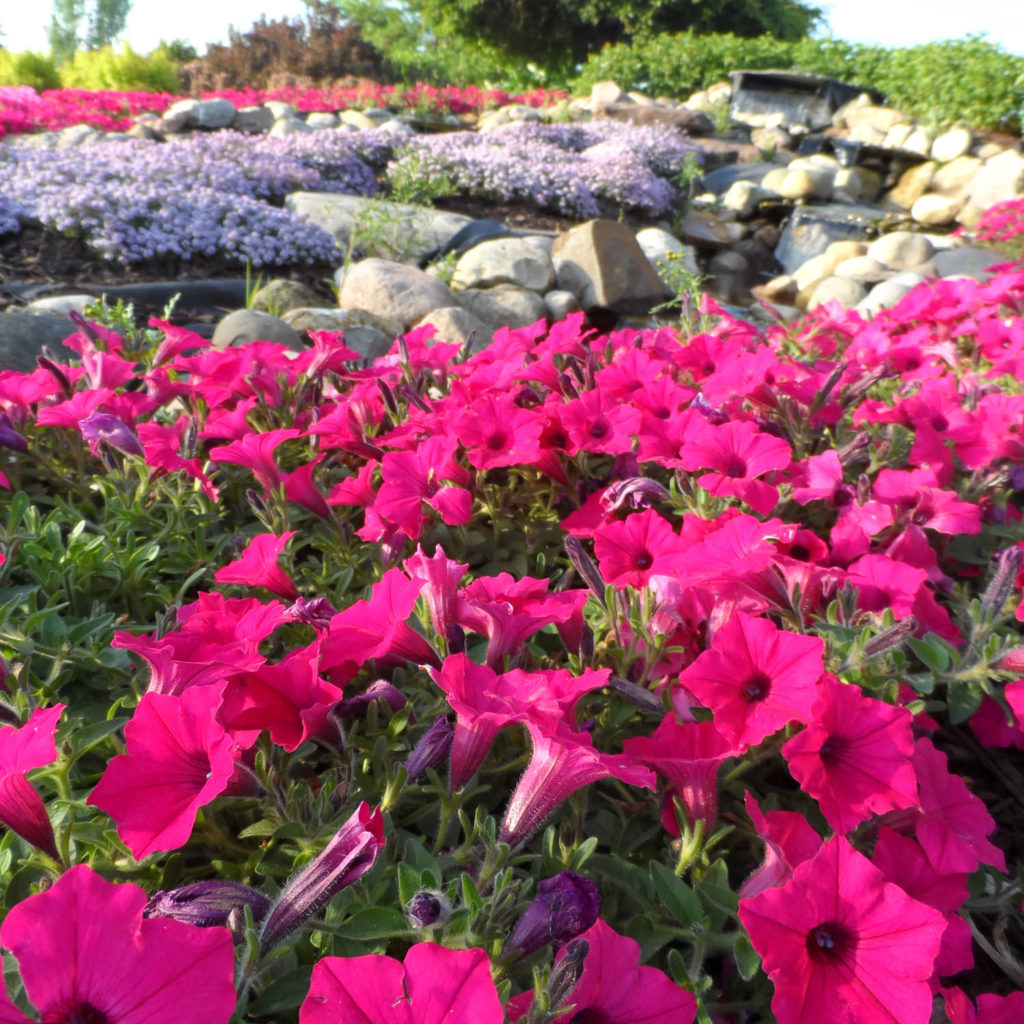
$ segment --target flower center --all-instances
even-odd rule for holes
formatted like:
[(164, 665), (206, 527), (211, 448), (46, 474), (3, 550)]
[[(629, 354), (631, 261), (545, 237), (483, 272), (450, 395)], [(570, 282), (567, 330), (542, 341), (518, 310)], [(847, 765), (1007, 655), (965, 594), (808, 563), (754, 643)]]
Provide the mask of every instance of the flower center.
[(744, 701), (748, 703), (754, 703), (767, 699), (771, 689), (771, 678), (764, 673), (759, 671), (753, 674), (740, 688), (740, 693)]
[(46, 1013), (41, 1020), (41, 1024), (109, 1024), (109, 1016), (89, 1003), (81, 1002), (75, 1002), (70, 1005), (57, 1008)]
[(635, 559), (636, 568), (643, 570), (650, 568), (653, 562), (653, 558), (648, 551), (642, 550)]
[(818, 961), (832, 959), (842, 956), (850, 950), (853, 940), (849, 932), (841, 925), (833, 921), (822, 923), (809, 932), (806, 941), (807, 950), (812, 959)]
[(737, 457), (730, 460), (725, 468), (725, 475), (734, 478), (741, 478), (745, 476), (747, 472), (747, 466), (745, 460)]

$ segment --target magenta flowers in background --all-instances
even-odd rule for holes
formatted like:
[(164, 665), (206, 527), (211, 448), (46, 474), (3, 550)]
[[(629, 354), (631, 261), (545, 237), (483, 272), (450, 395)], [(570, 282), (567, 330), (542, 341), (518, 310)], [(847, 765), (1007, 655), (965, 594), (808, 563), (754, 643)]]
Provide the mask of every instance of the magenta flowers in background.
[[(9, 912), (0, 929), (0, 943), (17, 958), (20, 976), (42, 1022), (110, 1024), (227, 1024), (236, 1004), (232, 939), (226, 928), (198, 928), (169, 918), (142, 919), (147, 893), (133, 884), (110, 884), (85, 865), (71, 867), (48, 891), (25, 899)], [(0, 1020), (18, 1024), (32, 1019), (0, 1005)]]

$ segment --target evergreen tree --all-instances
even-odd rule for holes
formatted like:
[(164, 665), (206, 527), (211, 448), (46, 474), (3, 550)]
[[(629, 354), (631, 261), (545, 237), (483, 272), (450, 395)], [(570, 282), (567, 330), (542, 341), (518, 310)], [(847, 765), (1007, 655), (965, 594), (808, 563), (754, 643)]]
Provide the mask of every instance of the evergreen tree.
[(48, 30), (49, 44), (56, 63), (61, 64), (70, 60), (82, 44), (88, 49), (99, 49), (111, 43), (123, 30), (133, 0), (94, 0), (86, 11), (86, 0), (54, 0), (52, 17)]

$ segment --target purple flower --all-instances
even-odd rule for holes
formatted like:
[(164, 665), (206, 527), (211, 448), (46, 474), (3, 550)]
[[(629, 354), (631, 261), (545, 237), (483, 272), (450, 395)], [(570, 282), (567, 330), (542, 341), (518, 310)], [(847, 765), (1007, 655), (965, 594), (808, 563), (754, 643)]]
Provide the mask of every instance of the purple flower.
[(243, 884), (229, 881), (213, 880), (193, 883), (168, 891), (159, 891), (149, 899), (144, 910), (144, 917), (168, 917), (200, 927), (226, 926), (233, 929), (240, 923), (246, 905), (251, 909), (254, 920), (258, 922), (264, 917), (270, 905), (270, 900), (263, 894)]
[(407, 783), (415, 783), (430, 768), (436, 768), (447, 758), (450, 752), (454, 736), (454, 728), (447, 717), (439, 717), (427, 731), (410, 754), (406, 763)]
[(601, 903), (598, 887), (593, 881), (570, 870), (566, 870), (540, 882), (537, 896), (522, 915), (509, 940), (509, 948), (518, 952), (519, 956), (527, 956), (549, 943), (560, 946), (585, 931), (595, 923), (599, 916)]
[(92, 444), (103, 442), (129, 455), (145, 456), (144, 449), (136, 434), (118, 417), (108, 413), (95, 412), (79, 422), (79, 428), (83, 438)]

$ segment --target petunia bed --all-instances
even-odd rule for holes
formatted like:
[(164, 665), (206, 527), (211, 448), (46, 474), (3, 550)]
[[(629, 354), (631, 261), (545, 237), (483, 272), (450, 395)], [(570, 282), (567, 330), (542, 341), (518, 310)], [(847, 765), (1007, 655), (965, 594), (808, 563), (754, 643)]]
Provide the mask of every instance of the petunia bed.
[[(124, 336), (81, 319), (32, 374), (0, 371), (3, 531), (0, 643), (6, 665), (0, 734), (4, 949), (12, 954), (1, 1020), (107, 1023), (162, 1019), (147, 999), (162, 986), (177, 1009), (207, 993), (191, 1019), (217, 1021), (645, 1021), (899, 1022), (999, 1020), (1016, 1006), (1022, 921), (1016, 751), (1022, 747), (1020, 448), (1012, 440), (1024, 397), (1013, 350), (993, 342), (1024, 310), (1024, 271), (1012, 267), (988, 282), (933, 282), (869, 322), (833, 306), (764, 332), (705, 301), (696, 335), (665, 329), (589, 331), (581, 318), (498, 332), (494, 345), (471, 358), (418, 329), (370, 365), (326, 333), (296, 358), (272, 342), (216, 353), (199, 336), (157, 320)], [(74, 968), (45, 973), (37, 958), (52, 947)]]

